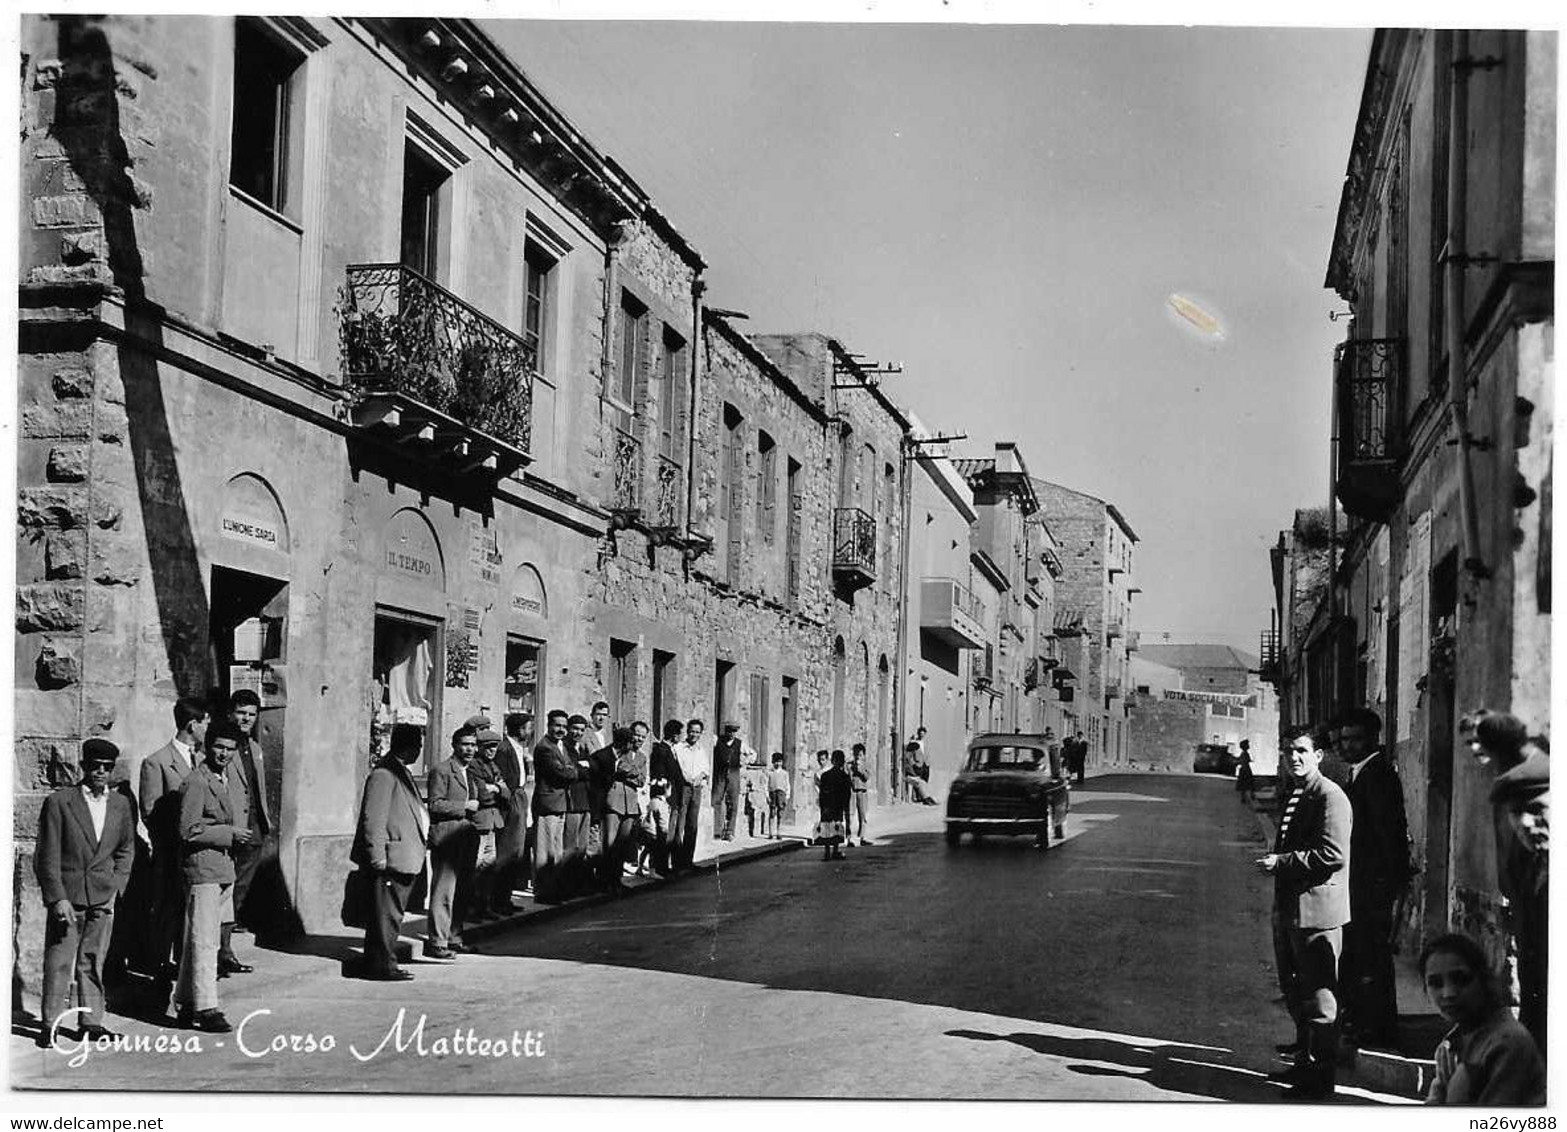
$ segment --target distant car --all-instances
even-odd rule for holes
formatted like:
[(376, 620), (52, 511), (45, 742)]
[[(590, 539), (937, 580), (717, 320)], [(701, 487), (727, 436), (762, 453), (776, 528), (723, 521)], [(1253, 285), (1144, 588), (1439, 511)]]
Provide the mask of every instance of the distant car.
[(1227, 744), (1201, 743), (1196, 746), (1193, 763), (1193, 771), (1199, 773), (1215, 773), (1234, 778), (1240, 762), (1238, 754), (1232, 751)]
[(1071, 804), (1067, 784), (1061, 776), (1058, 753), (1053, 767), (1049, 749), (1055, 743), (1038, 734), (992, 733), (979, 735), (970, 742), (966, 762), (947, 790), (946, 841), (956, 847), (965, 831), (979, 838), (987, 834), (1035, 836), (1040, 848), (1048, 847), (1052, 834), (1058, 840), (1065, 836), (1065, 818)]

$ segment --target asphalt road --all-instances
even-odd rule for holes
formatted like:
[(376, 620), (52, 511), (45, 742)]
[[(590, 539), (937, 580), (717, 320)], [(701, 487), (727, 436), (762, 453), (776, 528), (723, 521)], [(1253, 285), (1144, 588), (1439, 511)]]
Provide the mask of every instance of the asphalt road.
[[(329, 940), (311, 954), (258, 954), (268, 974), (223, 982), (224, 1006), (234, 1022), (251, 1014), (243, 1038), (205, 1039), (200, 1053), (95, 1052), (79, 1067), (58, 1053), (12, 1048), (12, 1084), (58, 1088), (812, 1097), (914, 1097), (1275, 1101), (1280, 1090), (1262, 1079), (1289, 1024), (1276, 1000), (1267, 917), (1270, 889), (1250, 863), (1264, 850), (1261, 825), (1224, 779), (1151, 773), (1097, 778), (1075, 791), (1068, 839), (1040, 852), (1028, 838), (945, 845), (935, 811), (926, 826), (829, 863), (809, 847), (565, 915), (491, 939), (454, 965), (415, 964), (416, 980), (395, 986), (342, 979)], [(180, 1034), (133, 1022), (127, 1032)]]

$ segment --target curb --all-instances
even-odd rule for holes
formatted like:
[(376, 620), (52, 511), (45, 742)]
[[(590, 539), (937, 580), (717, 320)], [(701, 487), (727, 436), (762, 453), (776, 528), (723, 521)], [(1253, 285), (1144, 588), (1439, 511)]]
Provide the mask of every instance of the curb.
[[(491, 937), (525, 924), (544, 922), (572, 912), (618, 902), (651, 891), (656, 891), (682, 880), (683, 876), (665, 878), (654, 876), (616, 892), (599, 892), (577, 897), (555, 904), (537, 904), (500, 918), (464, 925), (462, 935), (465, 940), (477, 940)], [(689, 871), (691, 875), (716, 874), (725, 866), (731, 867), (804, 848), (805, 842), (794, 839), (786, 839), (772, 843), (735, 849), (694, 863)], [(406, 938), (420, 919), (404, 924), (402, 935)]]
[(1372, 1050), (1357, 1050), (1350, 1071), (1355, 1084), (1379, 1092), (1422, 1099), (1428, 1090), (1435, 1071), (1434, 1061), (1427, 1059), (1413, 1059), (1395, 1053)]

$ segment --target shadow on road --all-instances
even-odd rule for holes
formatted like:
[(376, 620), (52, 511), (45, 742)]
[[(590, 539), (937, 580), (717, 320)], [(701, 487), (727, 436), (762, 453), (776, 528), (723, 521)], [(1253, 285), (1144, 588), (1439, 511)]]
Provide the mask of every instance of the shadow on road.
[(1209, 1099), (1248, 1103), (1273, 1103), (1281, 1100), (1283, 1090), (1254, 1071), (1208, 1062), (1214, 1051), (1205, 1047), (1160, 1044), (1153, 1046), (1106, 1038), (1067, 1038), (1045, 1034), (1021, 1032), (1003, 1034), (961, 1029), (946, 1032), (948, 1036), (983, 1042), (1007, 1041), (1037, 1053), (1083, 1063), (1065, 1065), (1069, 1071), (1087, 1076), (1115, 1076), (1136, 1079), (1155, 1089)]

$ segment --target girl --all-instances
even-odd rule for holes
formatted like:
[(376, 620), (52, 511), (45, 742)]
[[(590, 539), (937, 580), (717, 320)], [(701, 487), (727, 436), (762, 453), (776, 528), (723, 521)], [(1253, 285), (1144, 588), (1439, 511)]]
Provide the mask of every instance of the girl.
[(1435, 1073), (1426, 1104), (1520, 1106), (1545, 1104), (1545, 1077), (1543, 1060), (1530, 1034), (1512, 1016), (1482, 949), (1470, 938), (1456, 933), (1439, 936), (1424, 947), (1419, 965), (1428, 995), (1441, 1015), (1455, 1025), (1435, 1051)]

